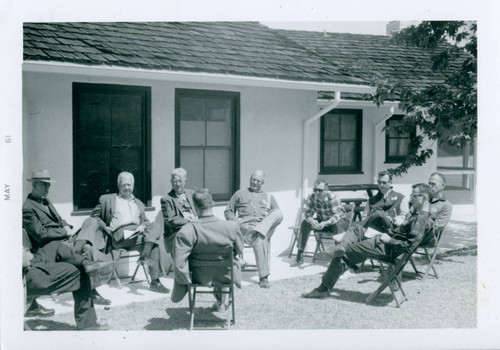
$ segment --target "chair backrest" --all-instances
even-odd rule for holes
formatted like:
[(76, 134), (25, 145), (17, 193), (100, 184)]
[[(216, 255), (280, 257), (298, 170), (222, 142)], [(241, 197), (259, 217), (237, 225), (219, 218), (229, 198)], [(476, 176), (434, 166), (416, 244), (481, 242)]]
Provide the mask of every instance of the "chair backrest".
[[(189, 265), (190, 271), (194, 267), (210, 267), (227, 268), (231, 273), (233, 277), (233, 258), (234, 252), (233, 247), (234, 246), (230, 245), (205, 251), (197, 251), (195, 256), (191, 255), (189, 259)], [(232, 282), (232, 277), (231, 278), (231, 284)]]

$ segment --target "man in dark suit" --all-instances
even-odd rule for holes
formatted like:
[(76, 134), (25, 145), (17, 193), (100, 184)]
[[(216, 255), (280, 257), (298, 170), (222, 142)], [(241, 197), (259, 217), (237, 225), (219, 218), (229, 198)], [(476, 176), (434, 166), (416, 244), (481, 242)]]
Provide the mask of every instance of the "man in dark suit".
[[(193, 282), (215, 286), (219, 283), (228, 283), (230, 278), (230, 270), (226, 268), (210, 267), (198, 267), (192, 270), (190, 275), (189, 260), (190, 256), (196, 257), (199, 253), (231, 245), (233, 246), (234, 256), (241, 256), (244, 248), (243, 239), (237, 222), (220, 220), (213, 215), (213, 199), (208, 189), (203, 189), (195, 192), (193, 196), (193, 200), (198, 219), (184, 225), (176, 235), (173, 248), (174, 270), (174, 286), (171, 297), (172, 302), (178, 303), (183, 299), (188, 290), (188, 285)], [(241, 270), (236, 260), (233, 270), (233, 279), (237, 287), (241, 288)], [(218, 311), (222, 311), (226, 308), (221, 294), (215, 293), (216, 301), (213, 307)]]
[(187, 172), (182, 168), (176, 168), (171, 173), (171, 178), (172, 190), (165, 197), (161, 198), (161, 206), (164, 220), (165, 242), (166, 250), (171, 253), (176, 233), (187, 223), (196, 219), (196, 215), (192, 197), (195, 191), (184, 188), (187, 178)]
[[(59, 241), (53, 241), (43, 246), (33, 253), (31, 243), (25, 230), (23, 230), (23, 276), (26, 282), (26, 301), (32, 305), (36, 302), (36, 296), (62, 292), (72, 292), (74, 300), (74, 314), (76, 325), (79, 330), (108, 330), (108, 325), (98, 325), (95, 310), (91, 295), (91, 285), (89, 276), (104, 272), (111, 272), (116, 264), (112, 262), (93, 262), (76, 253), (67, 245)], [(27, 316), (39, 316), (27, 312)]]
[(404, 221), (405, 217), (409, 210), (408, 201), (404, 200), (404, 195), (392, 189), (392, 174), (386, 171), (378, 172), (378, 181), (379, 192), (374, 196), (369, 199), (365, 209), (366, 218), (363, 220), (362, 225), (367, 228), (370, 227), (375, 229), (378, 231), (387, 233), (388, 232), (395, 227), (400, 225)]
[[(23, 227), (27, 232), (34, 252), (43, 247), (47, 244), (54, 241), (63, 241), (68, 244), (68, 239), (74, 235), (72, 231), (73, 227), (66, 222), (59, 214), (51, 202), (47, 197), (52, 183), (56, 183), (51, 178), (48, 170), (44, 169), (34, 170), (31, 178), (27, 179), (32, 185), (32, 190), (25, 201), (22, 208), (23, 218)], [(92, 295), (95, 304), (109, 305), (111, 302), (100, 295), (95, 288), (98, 284), (97, 279), (92, 279), (93, 284)], [(35, 299), (32, 307), (28, 310), (28, 314), (33, 315), (45, 316), (54, 313), (37, 304)]]
[(151, 224), (145, 214), (145, 208), (143, 203), (133, 195), (134, 183), (134, 178), (132, 174), (127, 172), (123, 172), (118, 175), (117, 182), (119, 193), (102, 195), (97, 205), (92, 212), (91, 217), (85, 221), (80, 232), (77, 236), (75, 246), (80, 250), (86, 243), (101, 251), (108, 249), (108, 242), (112, 249), (136, 249), (142, 252), (138, 260), (148, 264), (151, 277), (150, 290), (161, 293), (167, 293), (171, 291), (162, 285), (159, 279), (160, 275), (160, 252), (159, 245), (164, 243), (160, 240), (161, 232), (155, 224)]

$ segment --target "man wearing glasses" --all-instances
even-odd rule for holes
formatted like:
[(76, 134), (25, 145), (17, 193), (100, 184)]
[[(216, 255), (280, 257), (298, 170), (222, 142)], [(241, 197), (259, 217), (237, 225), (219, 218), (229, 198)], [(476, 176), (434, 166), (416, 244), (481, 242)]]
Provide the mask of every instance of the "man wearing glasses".
[[(431, 220), (429, 213), (430, 209), (431, 187), (426, 184), (415, 184), (412, 189), (411, 202), (414, 209), (412, 213), (397, 229), (393, 230), (389, 233), (382, 233), (371, 238), (345, 245), (341, 244), (337, 245), (333, 250), (333, 257), (329, 265), (327, 270), (323, 276), (321, 284), (310, 292), (302, 295), (303, 298), (311, 298), (322, 299), (328, 296), (341, 275), (346, 271), (348, 266), (353, 266), (363, 261), (368, 258), (374, 258), (391, 261), (396, 259), (399, 255), (412, 250), (416, 245), (420, 245), (426, 236), (433, 236), (433, 220)], [(362, 231), (356, 235), (362, 236), (366, 229), (359, 225), (353, 225), (349, 232), (355, 230)]]
[(379, 192), (374, 196), (369, 199), (365, 209), (366, 217), (361, 224), (365, 227), (370, 227), (381, 232), (387, 232), (395, 226), (401, 225), (408, 211), (408, 202), (404, 200), (404, 195), (400, 193), (393, 191), (392, 186), (392, 174), (386, 171), (378, 172), (378, 181)]
[(270, 272), (270, 240), (276, 228), (282, 221), (283, 217), (275, 198), (262, 190), (263, 185), (265, 181), (265, 173), (261, 170), (257, 170), (250, 176), (250, 184), (249, 188), (238, 190), (231, 198), (224, 213), (227, 220), (237, 221), (240, 227), (245, 243), (252, 246), (255, 255), (260, 287), (265, 289), (270, 287), (268, 279)]
[(346, 218), (346, 214), (341, 201), (334, 192), (328, 191), (328, 185), (326, 181), (318, 178), (314, 183), (313, 192), (307, 199), (306, 208), (304, 215), (305, 217), (301, 224), (298, 245), (299, 243), (296, 261), (292, 262), (291, 267), (302, 265), (304, 261), (303, 255), (311, 230), (327, 232), (333, 235), (347, 231), (349, 224)]

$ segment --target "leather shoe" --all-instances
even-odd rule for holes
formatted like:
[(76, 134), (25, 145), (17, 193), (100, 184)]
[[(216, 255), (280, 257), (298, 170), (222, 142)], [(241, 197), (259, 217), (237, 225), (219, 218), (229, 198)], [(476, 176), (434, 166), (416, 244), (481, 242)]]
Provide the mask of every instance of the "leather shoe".
[(111, 300), (105, 298), (96, 292), (94, 293), (92, 293), (92, 298), (95, 305), (111, 305)]
[(261, 279), (260, 280), (259, 284), (261, 288), (270, 288), (270, 285), (267, 277), (265, 277)]
[(318, 299), (322, 299), (329, 296), (329, 291), (320, 292), (318, 288), (316, 288), (312, 291), (308, 293), (302, 294), (302, 298), (309, 298)]
[(226, 311), (227, 308), (225, 304), (219, 301), (217, 301), (213, 304), (212, 309), (217, 312), (222, 312)]
[(55, 314), (55, 310), (53, 309), (49, 309), (45, 308), (39, 304), (35, 300), (31, 305), (29, 309), (26, 312), (24, 316), (27, 317), (49, 317), (54, 315)]
[(99, 324), (95, 323), (95, 324), (83, 328), (79, 328), (79, 330), (86, 331), (105, 331), (110, 329), (110, 326), (106, 324)]
[(105, 274), (110, 273), (114, 270), (116, 269), (117, 263), (118, 262), (112, 261), (108, 262), (96, 261), (89, 261), (83, 265), (86, 272), (89, 276), (95, 276), (98, 274)]
[(166, 294), (170, 293), (170, 289), (162, 285), (160, 281), (152, 281), (150, 285), (150, 290), (156, 292)]

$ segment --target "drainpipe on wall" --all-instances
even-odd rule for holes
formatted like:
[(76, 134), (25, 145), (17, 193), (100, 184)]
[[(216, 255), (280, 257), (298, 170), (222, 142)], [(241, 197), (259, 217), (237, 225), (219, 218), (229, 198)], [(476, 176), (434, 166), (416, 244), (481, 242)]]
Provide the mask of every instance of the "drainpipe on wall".
[(377, 168), (378, 162), (378, 154), (379, 154), (378, 150), (379, 142), (378, 131), (381, 125), (387, 121), (394, 113), (394, 106), (391, 106), (388, 114), (386, 114), (385, 118), (384, 118), (376, 124), (373, 130), (374, 146), (373, 168), (373, 173), (374, 181), (372, 182), (376, 183), (376, 180), (378, 172)]
[(303, 134), (303, 139), (302, 162), (302, 185), (301, 198), (304, 198), (306, 192), (308, 187), (308, 180), (306, 176), (307, 170), (307, 147), (309, 143), (309, 128), (311, 123), (315, 121), (330, 111), (337, 107), (340, 102), (341, 95), (340, 91), (335, 91), (335, 98), (333, 102), (306, 120), (304, 121)]

